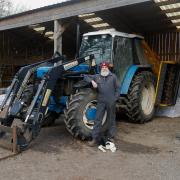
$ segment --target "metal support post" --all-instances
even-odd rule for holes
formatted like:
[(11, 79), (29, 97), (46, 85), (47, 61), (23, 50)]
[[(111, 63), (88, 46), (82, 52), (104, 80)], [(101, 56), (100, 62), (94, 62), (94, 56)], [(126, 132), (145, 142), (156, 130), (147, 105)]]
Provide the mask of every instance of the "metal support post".
[(62, 37), (63, 29), (61, 24), (59, 20), (54, 20), (54, 53), (58, 51), (58, 52), (62, 54)]

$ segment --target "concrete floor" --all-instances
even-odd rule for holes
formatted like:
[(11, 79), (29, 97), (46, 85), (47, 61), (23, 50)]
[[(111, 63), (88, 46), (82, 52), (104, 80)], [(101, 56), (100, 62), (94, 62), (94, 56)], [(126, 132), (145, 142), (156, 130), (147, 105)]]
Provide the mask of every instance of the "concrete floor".
[[(37, 139), (33, 142), (28, 150), (17, 156), (6, 160), (0, 161), (0, 179), (7, 180), (13, 179), (14, 180), (85, 180), (154, 180), (180, 180), (180, 140), (176, 139), (177, 133), (180, 133), (180, 118), (171, 119), (169, 118), (155, 118), (153, 121), (143, 125), (133, 124), (121, 121), (117, 123), (118, 131), (116, 142), (118, 149), (115, 153), (108, 152), (104, 153), (95, 148), (88, 147), (86, 142), (82, 142), (74, 138), (67, 132), (63, 123), (59, 121), (55, 126), (43, 129)], [(0, 156), (3, 156), (4, 150), (0, 149)]]

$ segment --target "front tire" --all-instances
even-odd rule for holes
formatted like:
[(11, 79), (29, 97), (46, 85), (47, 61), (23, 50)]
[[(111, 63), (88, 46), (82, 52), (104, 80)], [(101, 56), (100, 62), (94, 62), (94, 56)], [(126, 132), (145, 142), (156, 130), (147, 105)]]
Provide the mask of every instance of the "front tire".
[[(66, 108), (65, 113), (65, 119), (64, 119), (66, 126), (67, 130), (74, 136), (79, 138), (82, 140), (91, 139), (92, 137), (92, 132), (95, 118), (97, 101), (97, 94), (94, 90), (90, 89), (84, 89), (79, 92), (71, 96)], [(108, 123), (107, 120), (107, 112), (105, 112), (102, 122), (102, 130), (103, 132), (107, 130)]]

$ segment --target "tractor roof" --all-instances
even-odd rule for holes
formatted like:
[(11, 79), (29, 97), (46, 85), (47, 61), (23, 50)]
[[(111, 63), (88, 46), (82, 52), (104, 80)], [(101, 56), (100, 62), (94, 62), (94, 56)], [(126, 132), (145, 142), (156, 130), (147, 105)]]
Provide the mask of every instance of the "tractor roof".
[(125, 37), (130, 38), (137, 38), (144, 39), (143, 36), (142, 36), (135, 34), (130, 34), (122, 32), (119, 32), (113, 29), (108, 29), (110, 30), (103, 30), (91, 32), (85, 34), (82, 36), (88, 36), (99, 35), (108, 34), (112, 36), (112, 37), (117, 36)]

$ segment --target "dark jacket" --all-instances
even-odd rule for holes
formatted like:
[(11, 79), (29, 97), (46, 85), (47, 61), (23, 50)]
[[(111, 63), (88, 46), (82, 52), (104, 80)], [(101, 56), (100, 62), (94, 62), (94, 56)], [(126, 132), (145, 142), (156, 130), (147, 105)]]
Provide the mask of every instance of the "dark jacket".
[(85, 81), (90, 82), (93, 80), (97, 83), (98, 87), (97, 86), (98, 94), (98, 101), (101, 102), (109, 103), (113, 103), (118, 99), (119, 95), (119, 87), (117, 82), (117, 78), (116, 75), (110, 72), (108, 76), (105, 77), (100, 75), (101, 74), (89, 75), (84, 75), (84, 79)]

